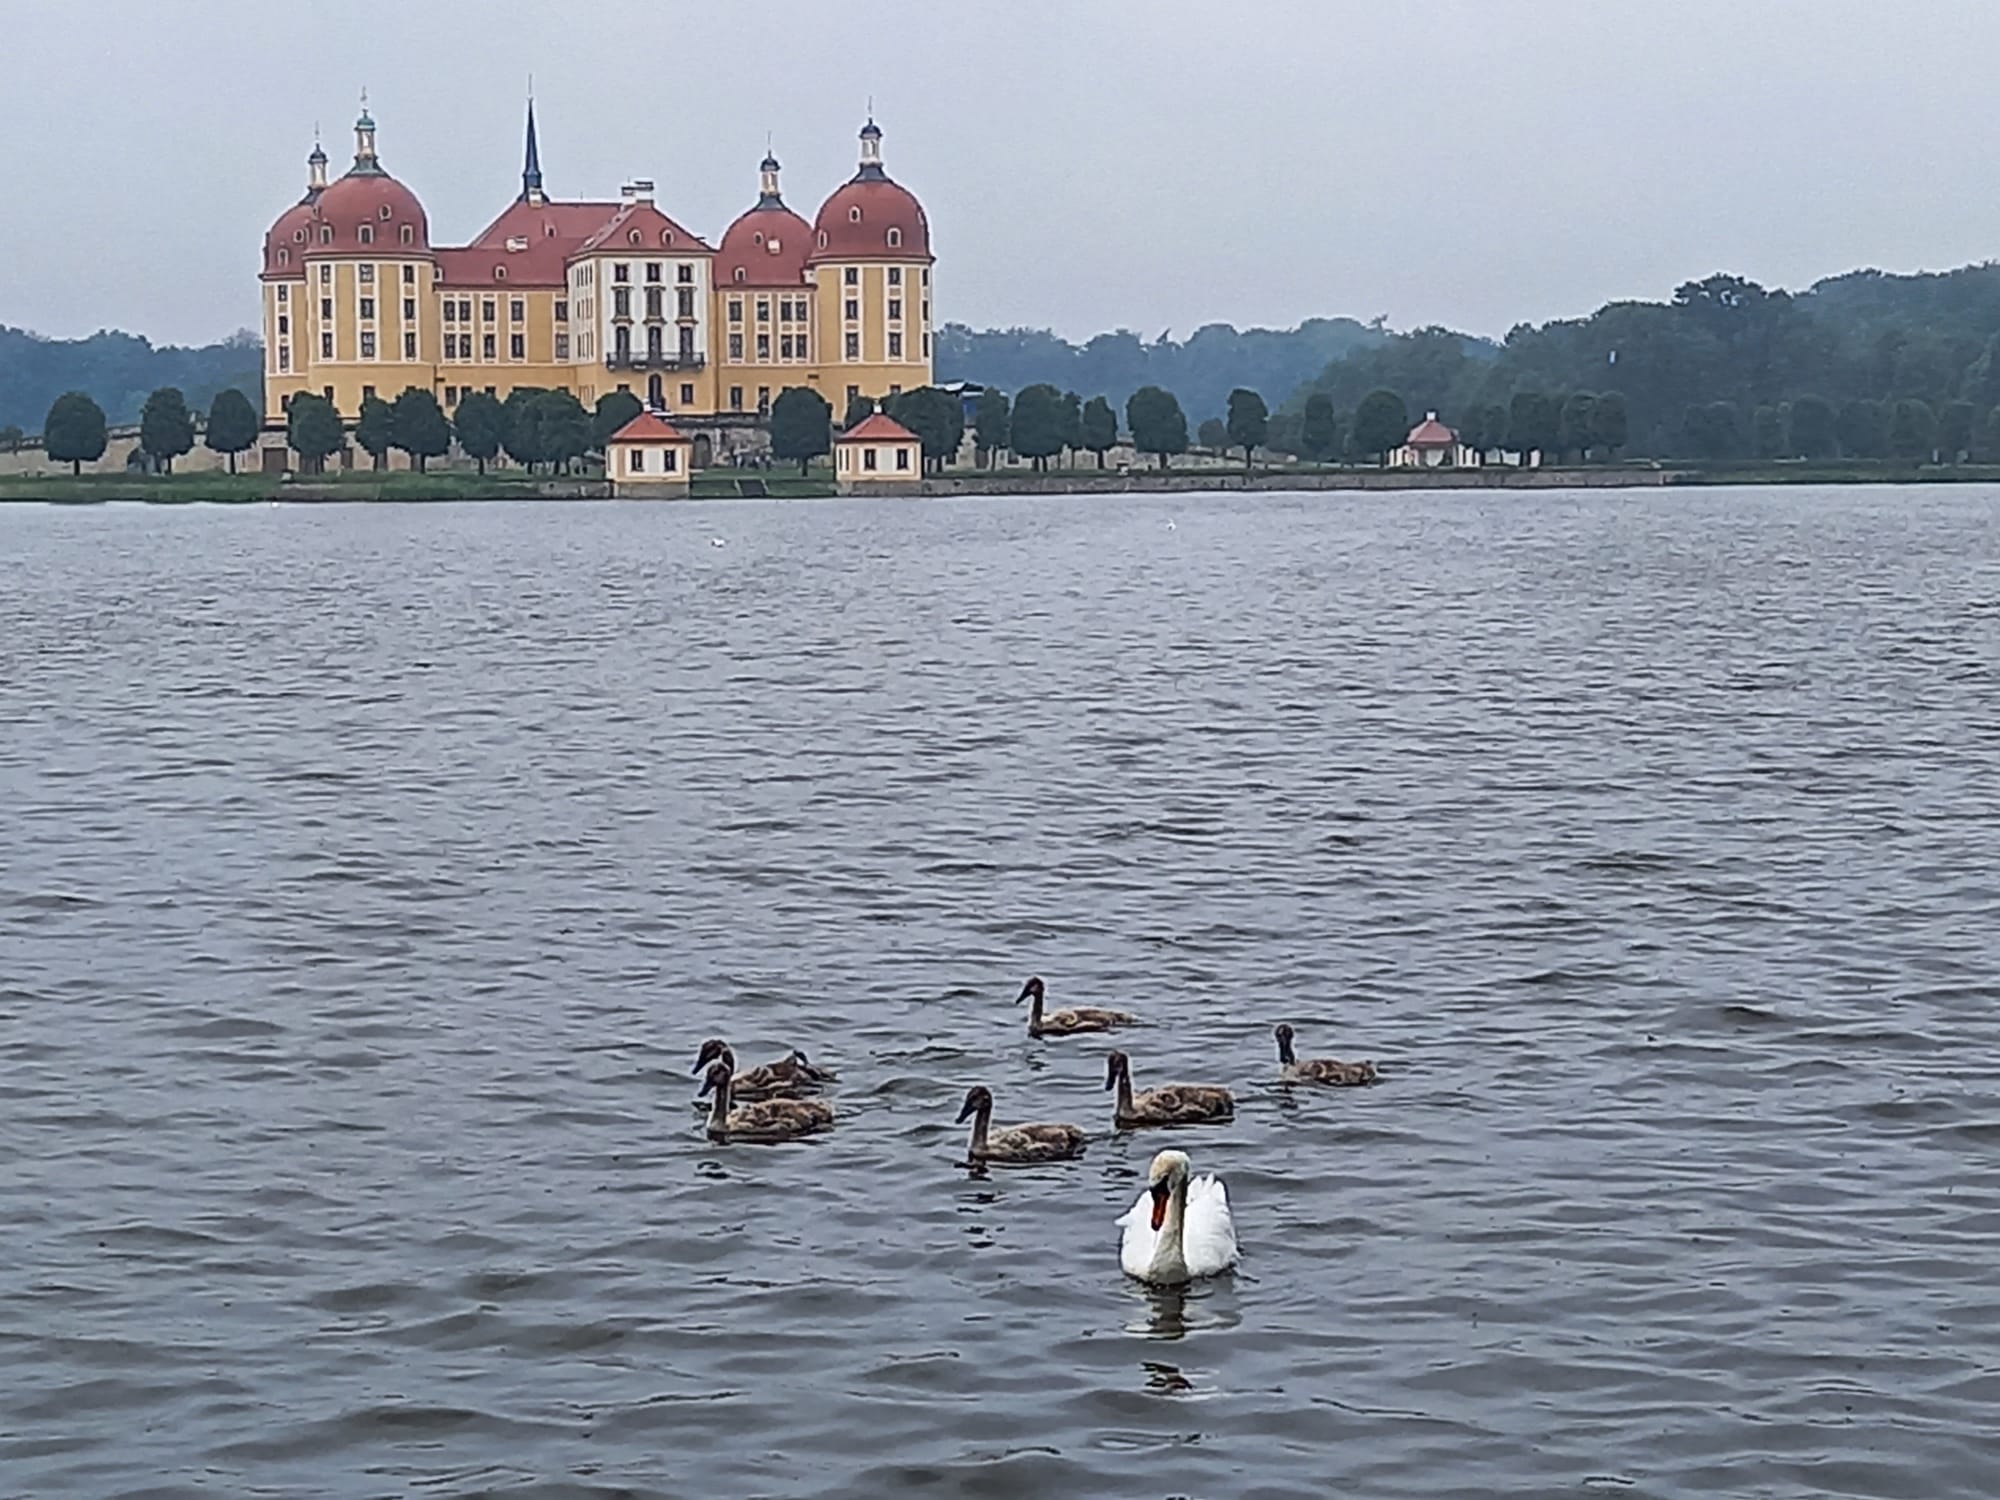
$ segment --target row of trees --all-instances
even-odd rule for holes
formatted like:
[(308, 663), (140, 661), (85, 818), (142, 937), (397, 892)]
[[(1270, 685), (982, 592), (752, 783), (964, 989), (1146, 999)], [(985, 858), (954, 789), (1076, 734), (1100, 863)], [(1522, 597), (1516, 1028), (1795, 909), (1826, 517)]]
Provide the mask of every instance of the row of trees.
[[(215, 395), (204, 422), (198, 423), (181, 389), (163, 386), (148, 395), (140, 412), (140, 449), (161, 472), (170, 472), (173, 462), (192, 450), (199, 435), (205, 447), (227, 456), (231, 473), (235, 472), (237, 456), (254, 445), (260, 424), (256, 410), (240, 389), (228, 388)], [(106, 412), (90, 395), (72, 390), (56, 398), (43, 421), (44, 450), (51, 460), (71, 463), (73, 473), (79, 473), (82, 463), (100, 460), (109, 444)], [(18, 446), (21, 434), (11, 429), (12, 446)]]
[(1784, 403), (1758, 405), (1747, 412), (1734, 402), (1719, 401), (1689, 405), (1682, 418), (1681, 447), (1688, 455), (1706, 459), (1897, 459), (1955, 464), (1969, 460), (2000, 463), (2000, 403), (1984, 409), (1970, 400), (1954, 400), (1935, 405), (1915, 397), (1891, 401), (1856, 399), (1836, 404), (1815, 394)]
[[(448, 454), (453, 443), (476, 462), (481, 473), (502, 454), (532, 472), (539, 468), (565, 473), (589, 452), (601, 450), (608, 438), (644, 408), (630, 392), (608, 392), (591, 412), (571, 392), (517, 386), (504, 401), (480, 390), (466, 392), (449, 418), (429, 390), (410, 386), (391, 402), (366, 397), (351, 433), (356, 444), (382, 469), (391, 450), (404, 452), (420, 473), (431, 459)], [(287, 439), (309, 472), (323, 472), (326, 461), (344, 447), (348, 430), (334, 404), (321, 395), (303, 393), (293, 396), (287, 408)]]

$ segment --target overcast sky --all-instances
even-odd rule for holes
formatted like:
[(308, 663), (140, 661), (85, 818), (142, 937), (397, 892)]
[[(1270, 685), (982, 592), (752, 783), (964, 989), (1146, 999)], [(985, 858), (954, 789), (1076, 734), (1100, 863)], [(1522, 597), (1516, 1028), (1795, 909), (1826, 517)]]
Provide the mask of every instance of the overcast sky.
[(358, 92), (367, 86), (385, 164), (424, 200), (437, 243), (468, 239), (517, 192), (523, 96), (532, 69), (551, 193), (611, 197), (626, 176), (655, 177), (665, 209), (712, 242), (752, 199), (767, 132), (784, 163), (787, 200), (806, 215), (853, 169), (855, 134), (872, 94), (890, 171), (926, 203), (940, 257), (938, 316), (975, 325), (1046, 325), (1074, 338), (1124, 325), (1149, 337), (1214, 321), (1278, 326), (1337, 313), (1500, 334), (1514, 322), (1582, 314), (1613, 297), (1663, 297), (1680, 280), (1722, 268), (1791, 287), (1856, 266), (1933, 270), (2000, 255), (1995, 136), (2000, 5), (1992, 0), (1272, 0), (871, 0), (610, 0), (275, 4), (268, 0), (0, 0), (8, 153), (0, 190), (0, 321), (66, 337), (118, 326), (164, 341), (207, 342), (253, 321), (261, 233), (300, 192), (316, 120), (338, 173), (350, 158)]

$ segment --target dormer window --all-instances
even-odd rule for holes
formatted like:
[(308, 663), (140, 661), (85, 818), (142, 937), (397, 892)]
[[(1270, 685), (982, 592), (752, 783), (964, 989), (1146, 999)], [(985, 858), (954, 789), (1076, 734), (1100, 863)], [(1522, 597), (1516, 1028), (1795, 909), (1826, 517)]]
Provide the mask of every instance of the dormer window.
[(385, 221), (389, 220), (392, 216), (392, 209), (389, 204), (385, 203), (379, 207), (379, 217)]
[(334, 236), (332, 225), (322, 225), (320, 231), (320, 243), (325, 244), (332, 244)]
[(849, 213), (849, 219), (851, 223), (859, 223), (862, 219), (862, 210), (858, 205), (850, 208)]
[[(277, 252), (277, 263), (281, 266), (287, 265), (289, 260), (289, 251), (281, 247)], [(283, 288), (279, 288), (282, 294)]]
[(358, 233), (359, 242), (364, 245), (373, 243), (373, 227), (366, 224), (359, 226)]
[(821, 230), (817, 236), (817, 243), (819, 248), (826, 248), (829, 244), (827, 231)]
[(628, 232), (628, 239), (631, 244), (638, 245), (642, 243), (642, 235), (639, 230), (634, 229)]
[(400, 229), (400, 239), (403, 244), (409, 245), (414, 243), (414, 228), (409, 225), (402, 225)]
[(671, 246), (673, 242), (673, 236), (671, 231), (667, 230), (662, 230), (660, 234), (660, 241), (662, 246)]
[(889, 247), (899, 247), (902, 242), (902, 236), (900, 228), (892, 227), (887, 230), (886, 241)]
[(744, 282), (746, 278), (745, 268), (739, 266), (734, 269), (734, 281), (738, 283)]
[(764, 237), (760, 231), (753, 232), (753, 243), (759, 245), (764, 244)]
[(505, 266), (496, 265), (493, 270), (494, 279), (497, 281), (502, 281), (506, 279), (506, 270)]
[(304, 243), (307, 237), (304, 228), (295, 230), (293, 238), (295, 243)]

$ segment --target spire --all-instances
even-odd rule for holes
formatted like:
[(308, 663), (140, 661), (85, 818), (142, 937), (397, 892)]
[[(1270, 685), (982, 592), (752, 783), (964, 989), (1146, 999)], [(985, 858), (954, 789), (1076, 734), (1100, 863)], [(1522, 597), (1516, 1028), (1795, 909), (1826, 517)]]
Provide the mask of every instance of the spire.
[(884, 178), (886, 174), (882, 165), (881, 146), (882, 132), (873, 119), (871, 98), (869, 116), (860, 133), (860, 166), (856, 180), (871, 180)]
[(383, 171), (379, 163), (376, 148), (376, 125), (368, 109), (366, 88), (361, 92), (361, 111), (355, 123), (356, 153), (350, 175), (381, 175)]
[(521, 199), (538, 207), (545, 201), (531, 83), (527, 106), (525, 149)]
[(319, 128), (316, 123), (313, 149), (308, 158), (309, 172), (308, 199), (316, 198), (327, 186), (327, 170), (328, 158), (321, 143)]
[(760, 165), (760, 194), (757, 207), (763, 209), (783, 207), (779, 181), (780, 163), (767, 144), (767, 152)]

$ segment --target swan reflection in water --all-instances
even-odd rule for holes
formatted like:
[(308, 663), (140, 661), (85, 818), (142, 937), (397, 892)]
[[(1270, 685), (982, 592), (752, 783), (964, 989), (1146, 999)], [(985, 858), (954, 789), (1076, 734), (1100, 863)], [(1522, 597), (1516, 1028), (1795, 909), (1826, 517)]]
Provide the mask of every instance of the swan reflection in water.
[(1235, 1328), (1243, 1321), (1231, 1288), (1226, 1284), (1186, 1284), (1165, 1286), (1131, 1283), (1129, 1293), (1140, 1307), (1134, 1310), (1137, 1315), (1123, 1325), (1125, 1333), (1150, 1340), (1177, 1341), (1189, 1335)]

